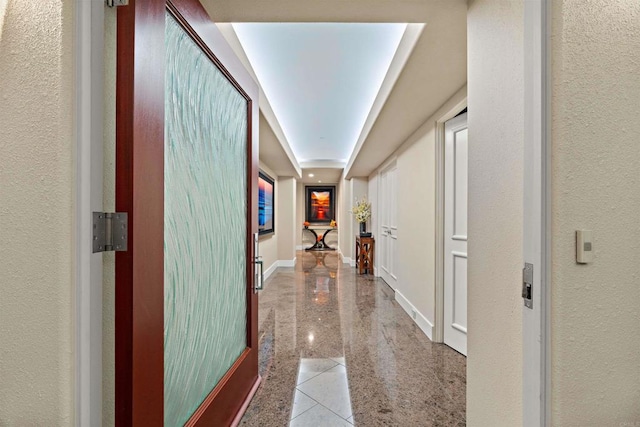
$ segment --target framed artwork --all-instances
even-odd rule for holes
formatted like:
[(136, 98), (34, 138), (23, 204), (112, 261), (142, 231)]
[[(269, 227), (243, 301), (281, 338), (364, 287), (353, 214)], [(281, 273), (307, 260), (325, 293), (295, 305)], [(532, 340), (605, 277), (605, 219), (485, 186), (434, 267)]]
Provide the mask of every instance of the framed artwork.
[(306, 186), (306, 221), (311, 223), (328, 224), (335, 218), (335, 186)]
[(258, 209), (259, 235), (274, 233), (275, 229), (275, 223), (274, 218), (275, 213), (274, 208), (275, 204), (274, 203), (275, 183), (273, 178), (261, 171), (259, 171), (258, 186)]

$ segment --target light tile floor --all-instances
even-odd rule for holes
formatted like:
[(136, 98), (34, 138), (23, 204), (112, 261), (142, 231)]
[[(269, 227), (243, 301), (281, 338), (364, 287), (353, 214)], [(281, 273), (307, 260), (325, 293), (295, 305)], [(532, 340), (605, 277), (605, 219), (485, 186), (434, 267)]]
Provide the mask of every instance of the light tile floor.
[(301, 425), (297, 418), (316, 405), (320, 405), (327, 409), (340, 418), (340, 422), (348, 421), (352, 416), (351, 400), (349, 395), (347, 371), (344, 362), (340, 364), (331, 359), (301, 359), (297, 385), (294, 397), (291, 425)]
[(394, 300), (394, 293), (382, 280), (366, 275), (357, 275), (354, 269), (339, 262), (336, 252), (299, 252), (296, 269), (279, 269), (267, 282), (259, 298), (260, 372), (263, 380), (241, 422), (242, 426), (367, 426), (465, 426), (466, 358), (444, 345), (432, 343)]

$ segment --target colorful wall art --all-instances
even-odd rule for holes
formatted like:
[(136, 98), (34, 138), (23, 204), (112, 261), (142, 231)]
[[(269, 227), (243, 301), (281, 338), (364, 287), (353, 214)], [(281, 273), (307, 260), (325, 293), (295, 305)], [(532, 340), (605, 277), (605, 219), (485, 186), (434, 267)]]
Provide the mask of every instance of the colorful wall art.
[(258, 211), (259, 233), (261, 235), (270, 233), (274, 233), (275, 229), (274, 224), (274, 198), (275, 184), (274, 180), (260, 170), (258, 183), (259, 193), (258, 199), (259, 199)]
[(331, 186), (306, 186), (306, 221), (313, 223), (329, 224), (335, 217), (335, 187)]

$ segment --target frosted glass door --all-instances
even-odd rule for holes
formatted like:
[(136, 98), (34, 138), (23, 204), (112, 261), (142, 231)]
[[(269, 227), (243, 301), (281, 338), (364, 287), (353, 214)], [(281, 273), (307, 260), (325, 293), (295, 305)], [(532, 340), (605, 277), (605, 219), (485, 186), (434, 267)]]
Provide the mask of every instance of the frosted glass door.
[(182, 426), (194, 413), (240, 356), (247, 346), (247, 132), (248, 102), (172, 16), (166, 15), (165, 99), (165, 211), (164, 238), (165, 251), (164, 364), (164, 426)]

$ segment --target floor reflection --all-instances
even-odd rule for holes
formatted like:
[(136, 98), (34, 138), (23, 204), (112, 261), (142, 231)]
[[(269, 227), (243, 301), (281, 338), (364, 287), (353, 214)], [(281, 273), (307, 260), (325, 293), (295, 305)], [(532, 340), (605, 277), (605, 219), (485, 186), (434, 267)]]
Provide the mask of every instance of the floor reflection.
[(263, 381), (240, 424), (247, 426), (328, 426), (373, 425), (465, 426), (466, 359), (446, 346), (431, 343), (396, 302), (393, 291), (382, 281), (371, 276), (355, 274), (354, 269), (341, 263), (336, 252), (309, 252), (298, 252), (298, 263), (295, 269), (280, 269), (267, 282), (259, 297), (260, 368)]

